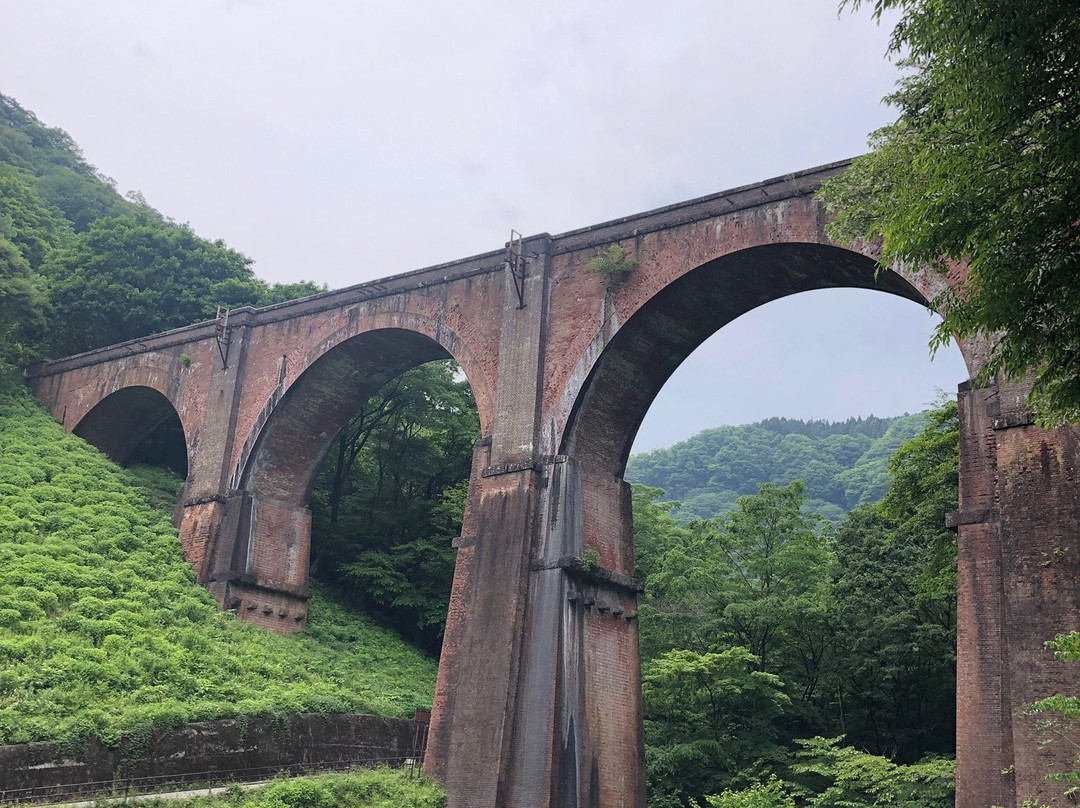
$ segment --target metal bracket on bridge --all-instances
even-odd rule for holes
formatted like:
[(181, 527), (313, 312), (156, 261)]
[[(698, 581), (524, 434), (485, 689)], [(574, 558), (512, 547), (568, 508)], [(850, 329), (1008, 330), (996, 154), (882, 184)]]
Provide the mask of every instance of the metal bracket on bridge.
[(215, 338), (222, 363), (222, 369), (228, 369), (227, 360), (229, 347), (231, 339), (231, 333), (228, 324), (230, 310), (219, 305), (217, 308), (217, 312), (215, 320)]
[(528, 256), (523, 255), (523, 236), (512, 228), (507, 246), (507, 254), (504, 265), (510, 272), (518, 299), (517, 309), (522, 309), (526, 307), (524, 296), (527, 273), (527, 267), (539, 254), (535, 254)]

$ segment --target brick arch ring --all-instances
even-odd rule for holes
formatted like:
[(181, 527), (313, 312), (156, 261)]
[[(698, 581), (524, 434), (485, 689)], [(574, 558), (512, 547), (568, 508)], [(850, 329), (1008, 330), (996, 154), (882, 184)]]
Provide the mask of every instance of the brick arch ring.
[[(322, 340), (316, 348), (306, 354), (301, 368), (291, 380), (283, 378), (269, 396), (250, 429), (230, 476), (229, 486), (233, 491), (249, 488), (258, 474), (256, 467), (259, 455), (267, 450), (267, 444), (285, 407), (299, 407), (304, 396), (312, 386), (311, 372), (317, 373), (338, 358), (352, 362), (354, 374), (358, 363), (364, 364), (363, 348), (370, 348), (384, 357), (383, 362), (370, 362), (369, 367), (381, 381), (340, 397), (336, 402), (336, 411), (328, 417), (325, 411), (317, 416), (328, 423), (336, 419), (342, 423), (385, 381), (402, 372), (425, 362), (446, 358), (453, 359), (466, 375), (476, 401), (482, 436), (490, 434), (493, 409), (493, 386), (482, 364), (468, 342), (438, 318), (414, 312), (379, 312), (357, 318)], [(396, 361), (389, 355), (403, 348), (403, 361)], [(304, 486), (304, 500), (309, 492), (311, 479)]]

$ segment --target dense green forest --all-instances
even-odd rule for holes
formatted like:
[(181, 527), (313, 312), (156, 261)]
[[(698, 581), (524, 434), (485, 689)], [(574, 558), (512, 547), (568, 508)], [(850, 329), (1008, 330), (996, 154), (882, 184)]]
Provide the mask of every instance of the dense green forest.
[[(773, 419), (745, 427), (722, 427), (633, 459), (635, 541), (639, 576), (648, 585), (640, 609), (650, 806), (937, 805), (951, 795), (955, 643), (954, 537), (941, 526), (956, 497), (956, 408), (896, 419), (854, 419), (839, 424)], [(228, 715), (342, 710), (401, 714), (429, 702), (447, 603), (478, 421), (467, 381), (452, 363), (436, 362), (394, 378), (349, 421), (325, 460), (313, 492), (312, 580), (316, 583), (304, 636), (278, 637), (234, 621), (193, 580), (168, 519), (181, 480), (161, 468), (118, 469), (51, 420), (9, 371), (0, 379), (0, 654), (0, 742), (95, 736), (115, 743), (125, 730)], [(269, 286), (253, 276), (250, 259), (158, 214), (136, 194), (123, 199), (62, 131), (44, 126), (11, 99), (0, 97), (0, 360), (9, 370), (36, 356), (66, 354), (207, 318), (220, 306), (262, 305), (317, 291), (310, 283)], [(135, 457), (168, 467), (162, 443), (150, 442)], [(311, 786), (311, 801), (333, 805), (335, 785)], [(429, 655), (400, 642), (402, 634)]]
[(451, 542), (460, 532), (474, 445), (481, 432), (471, 389), (452, 361), (425, 364), (392, 380), (356, 413), (342, 431), (322, 467), (312, 497), (312, 576), (333, 586), (340, 597), (375, 616), (436, 656), (440, 651), (456, 557)]
[[(788, 784), (783, 794), (815, 802), (807, 793), (822, 786), (807, 774), (807, 755), (824, 767), (823, 757), (870, 753), (897, 764), (914, 764), (952, 753), (955, 733), (955, 536), (944, 527), (944, 512), (955, 507), (957, 476), (957, 407), (952, 403), (928, 414), (921, 434), (902, 444), (889, 461), (891, 483), (881, 502), (861, 505), (831, 529), (806, 512), (804, 483), (761, 484), (757, 493), (740, 497), (726, 517), (680, 523), (659, 488), (634, 487), (636, 571), (646, 584), (640, 615), (650, 807), (689, 806), (724, 790), (780, 781)], [(832, 742), (800, 739), (842, 737), (846, 750)], [(945, 777), (946, 763), (934, 764), (935, 777)]]
[(758, 484), (765, 482), (784, 485), (796, 479), (806, 482), (806, 508), (835, 523), (856, 506), (881, 500), (889, 485), (888, 459), (902, 443), (918, 434), (924, 424), (922, 415), (908, 415), (896, 418), (853, 418), (843, 422), (809, 421), (775, 417), (752, 424), (711, 428), (673, 446), (632, 456), (627, 466), (626, 480), (664, 490), (669, 497), (682, 503), (675, 516), (681, 521), (720, 517), (733, 509), (739, 496), (756, 493)]
[(267, 305), (321, 291), (310, 282), (269, 285), (254, 276), (249, 259), (219, 241), (205, 240), (151, 208), (137, 192), (122, 198), (110, 180), (85, 160), (72, 138), (60, 129), (46, 127), (12, 98), (0, 96), (0, 363), (17, 364), (39, 356), (62, 356), (204, 320), (214, 315), (217, 306)]

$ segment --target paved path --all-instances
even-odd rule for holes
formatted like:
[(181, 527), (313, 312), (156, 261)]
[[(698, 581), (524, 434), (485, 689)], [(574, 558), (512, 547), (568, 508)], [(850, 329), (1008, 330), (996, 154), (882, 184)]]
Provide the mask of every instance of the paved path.
[(234, 783), (229, 785), (169, 792), (157, 792), (131, 795), (126, 797), (110, 797), (104, 796), (90, 800), (73, 802), (41, 803), (32, 803), (33, 808), (94, 808), (98, 806), (118, 805), (134, 802), (140, 802), (158, 799), (173, 800), (199, 796), (220, 794), (233, 786), (239, 785), (242, 789), (251, 789), (266, 785), (269, 781)]

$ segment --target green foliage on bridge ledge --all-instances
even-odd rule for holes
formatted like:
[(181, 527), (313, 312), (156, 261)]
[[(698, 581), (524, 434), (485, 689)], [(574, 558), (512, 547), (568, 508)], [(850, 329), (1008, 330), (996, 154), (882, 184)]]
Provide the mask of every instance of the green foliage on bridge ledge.
[(627, 256), (625, 249), (620, 244), (610, 244), (602, 254), (589, 261), (587, 266), (594, 275), (610, 283), (622, 279), (630, 273), (637, 264), (637, 260)]
[(226, 717), (344, 712), (410, 716), (416, 706), (431, 704), (436, 667), (430, 659), (358, 614), (343, 612), (318, 591), (309, 602), (309, 631), (289, 638), (256, 629), (220, 611), (211, 596), (194, 582), (166, 510), (155, 510), (135, 478), (55, 423), (11, 374), (0, 377), (0, 744), (56, 739), (74, 743), (91, 736), (116, 744), (126, 731)]

